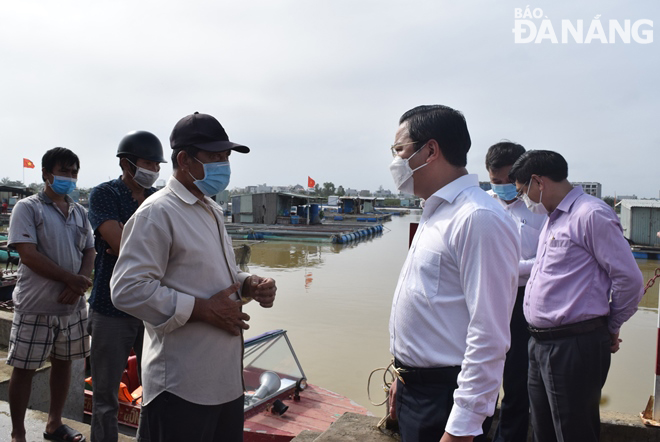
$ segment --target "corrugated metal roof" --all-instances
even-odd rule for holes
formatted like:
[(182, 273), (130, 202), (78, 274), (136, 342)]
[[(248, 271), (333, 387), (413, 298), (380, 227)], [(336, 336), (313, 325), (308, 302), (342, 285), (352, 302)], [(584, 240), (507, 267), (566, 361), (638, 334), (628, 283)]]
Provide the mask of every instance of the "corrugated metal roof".
[(641, 207), (645, 207), (660, 208), (660, 200), (656, 199), (643, 200), (633, 199), (624, 199), (626, 200), (621, 200), (620, 204), (626, 208)]

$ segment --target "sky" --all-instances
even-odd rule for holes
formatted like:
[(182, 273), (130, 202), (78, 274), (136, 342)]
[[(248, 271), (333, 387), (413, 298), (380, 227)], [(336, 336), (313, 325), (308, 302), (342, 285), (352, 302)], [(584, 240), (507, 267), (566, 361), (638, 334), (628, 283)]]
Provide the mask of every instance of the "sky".
[[(0, 3), (0, 128), (0, 178), (41, 182), (40, 161), (45, 151), (58, 145), (70, 148), (81, 158), (78, 187), (91, 187), (120, 175), (116, 152), (120, 139), (131, 130), (146, 130), (158, 135), (169, 158), (171, 130), (179, 119), (196, 111), (213, 115), (223, 124), (231, 140), (251, 147), (251, 154), (232, 154), (231, 188), (252, 185), (306, 185), (308, 175), (318, 183), (332, 182), (345, 188), (396, 191), (388, 167), (392, 159), (389, 151), (402, 112), (421, 104), (445, 104), (464, 113), (472, 139), (467, 170), (488, 181), (483, 159), (489, 146), (506, 138), (530, 148), (560, 151), (569, 164), (569, 180), (602, 182), (603, 194), (659, 198), (660, 99), (658, 42), (647, 42), (660, 13), (658, 0), (542, 1), (537, 2), (444, 0), (315, 0), (173, 1), (169, 0), (27, 1)], [(562, 19), (576, 25), (583, 19), (585, 41), (593, 21), (602, 23), (606, 44), (595, 30), (589, 43), (561, 42)], [(611, 20), (625, 27), (625, 19), (637, 24), (638, 40), (608, 39)], [(537, 43), (516, 43), (515, 20), (527, 20), (536, 26)], [(547, 38), (539, 39), (544, 20), (552, 26), (559, 43)], [(22, 170), (23, 158), (31, 159), (38, 168)], [(171, 175), (170, 161), (161, 168), (161, 179)]]

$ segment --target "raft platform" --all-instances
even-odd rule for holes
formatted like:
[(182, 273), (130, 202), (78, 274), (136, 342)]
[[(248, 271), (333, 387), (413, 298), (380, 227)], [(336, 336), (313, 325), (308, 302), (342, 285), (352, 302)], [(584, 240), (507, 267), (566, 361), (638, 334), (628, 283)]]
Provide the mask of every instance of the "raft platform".
[(634, 257), (640, 259), (647, 259), (656, 260), (660, 259), (660, 248), (656, 247), (634, 245), (630, 247)]

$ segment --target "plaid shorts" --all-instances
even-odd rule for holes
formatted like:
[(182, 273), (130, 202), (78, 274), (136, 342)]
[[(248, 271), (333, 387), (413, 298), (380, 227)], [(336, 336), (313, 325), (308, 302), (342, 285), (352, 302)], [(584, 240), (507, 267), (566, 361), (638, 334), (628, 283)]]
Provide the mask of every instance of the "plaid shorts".
[(90, 352), (90, 342), (87, 330), (88, 309), (84, 308), (67, 316), (38, 315), (14, 313), (10, 337), (9, 348), (6, 364), (18, 368), (34, 370), (41, 367), (49, 356), (60, 360), (73, 360), (87, 357)]

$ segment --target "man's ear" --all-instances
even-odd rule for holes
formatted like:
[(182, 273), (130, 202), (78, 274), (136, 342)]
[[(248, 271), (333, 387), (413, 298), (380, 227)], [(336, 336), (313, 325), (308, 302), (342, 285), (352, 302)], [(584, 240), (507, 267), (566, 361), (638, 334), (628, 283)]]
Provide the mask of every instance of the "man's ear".
[(185, 171), (188, 171), (190, 166), (190, 157), (185, 150), (181, 150), (177, 155), (177, 162), (179, 166), (179, 168)]
[(427, 142), (427, 144), (429, 151), (429, 155), (426, 161), (428, 164), (429, 160), (430, 160), (434, 161), (440, 158), (444, 158), (444, 157), (436, 140), (432, 139)]
[(539, 187), (539, 191), (541, 191), (541, 193), (544, 189), (544, 180), (541, 176), (536, 174), (532, 174), (531, 179), (537, 182), (537, 184)]

